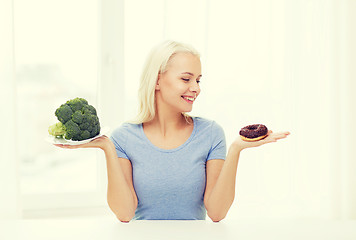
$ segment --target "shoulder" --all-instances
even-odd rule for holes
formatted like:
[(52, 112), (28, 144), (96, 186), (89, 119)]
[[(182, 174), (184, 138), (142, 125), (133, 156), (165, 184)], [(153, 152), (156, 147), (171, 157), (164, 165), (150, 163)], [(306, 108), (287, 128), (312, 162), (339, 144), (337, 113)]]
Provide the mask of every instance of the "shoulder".
[(113, 133), (120, 133), (130, 131), (134, 131), (138, 129), (139, 129), (140, 124), (139, 126), (139, 124), (135, 124), (126, 122), (122, 123), (121, 125), (114, 129)]
[(199, 139), (209, 140), (211, 142), (220, 141), (221, 139), (225, 139), (225, 134), (223, 129), (221, 125), (215, 121), (213, 120), (201, 117), (193, 117), (195, 123), (196, 131), (196, 137)]
[(207, 160), (218, 159), (225, 159), (226, 151), (226, 142), (224, 130), (220, 124), (213, 120), (199, 117), (200, 118), (195, 118), (196, 122), (197, 125), (199, 129), (197, 134), (199, 141), (201, 141), (206, 144), (208, 144), (209, 150), (206, 161)]
[(111, 134), (111, 138), (115, 140), (117, 139), (121, 139), (121, 141), (124, 137), (126, 139), (128, 135), (133, 133), (137, 133), (139, 130), (140, 125), (139, 124), (135, 124), (124, 122), (126, 123), (123, 123), (118, 127), (113, 130)]
[(220, 124), (213, 120), (207, 118), (199, 117), (193, 117), (194, 120), (199, 130), (205, 130), (210, 129), (212, 132), (217, 131), (223, 131), (223, 129)]

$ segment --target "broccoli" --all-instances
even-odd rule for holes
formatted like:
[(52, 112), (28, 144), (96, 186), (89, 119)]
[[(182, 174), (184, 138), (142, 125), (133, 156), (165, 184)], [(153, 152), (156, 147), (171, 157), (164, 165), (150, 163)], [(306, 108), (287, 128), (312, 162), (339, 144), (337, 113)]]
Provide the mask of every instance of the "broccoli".
[(59, 123), (56, 123), (49, 127), (48, 131), (50, 135), (52, 135), (58, 138), (63, 138), (64, 134), (65, 136), (66, 131), (65, 127), (61, 122), (57, 122)]
[(56, 109), (55, 114), (60, 122), (50, 126), (48, 130), (49, 134), (59, 138), (64, 138), (68, 140), (70, 139), (75, 141), (79, 141), (91, 138), (97, 136), (100, 132), (100, 125), (96, 110), (94, 107), (88, 104), (87, 100), (80, 98), (76, 98), (66, 102)]

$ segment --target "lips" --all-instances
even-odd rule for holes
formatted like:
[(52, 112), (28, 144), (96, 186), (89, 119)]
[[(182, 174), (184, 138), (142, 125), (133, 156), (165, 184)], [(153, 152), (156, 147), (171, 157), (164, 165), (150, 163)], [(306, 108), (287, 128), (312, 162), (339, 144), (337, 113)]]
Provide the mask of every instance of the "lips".
[(185, 101), (192, 104), (194, 102), (195, 98), (191, 96), (181, 96)]

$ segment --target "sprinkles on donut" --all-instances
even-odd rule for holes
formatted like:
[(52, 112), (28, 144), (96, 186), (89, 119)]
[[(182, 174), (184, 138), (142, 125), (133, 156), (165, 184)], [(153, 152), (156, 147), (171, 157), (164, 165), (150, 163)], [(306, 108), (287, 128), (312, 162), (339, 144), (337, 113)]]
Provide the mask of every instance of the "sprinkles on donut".
[(253, 125), (249, 125), (242, 128), (239, 133), (242, 140), (250, 142), (257, 141), (258, 141), (266, 137), (268, 132), (268, 130), (266, 126), (262, 124), (251, 124)]

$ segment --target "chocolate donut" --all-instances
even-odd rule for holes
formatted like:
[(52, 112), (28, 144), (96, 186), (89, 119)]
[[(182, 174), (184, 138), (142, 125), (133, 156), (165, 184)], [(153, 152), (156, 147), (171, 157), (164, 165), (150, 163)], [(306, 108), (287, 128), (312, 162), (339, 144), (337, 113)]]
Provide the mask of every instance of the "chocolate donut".
[(249, 125), (242, 128), (239, 133), (241, 138), (245, 141), (249, 141), (249, 142), (261, 140), (267, 136), (268, 130), (266, 126), (262, 124), (252, 124), (254, 125)]

